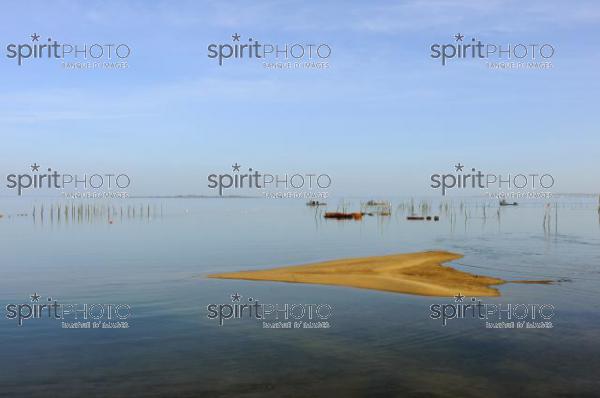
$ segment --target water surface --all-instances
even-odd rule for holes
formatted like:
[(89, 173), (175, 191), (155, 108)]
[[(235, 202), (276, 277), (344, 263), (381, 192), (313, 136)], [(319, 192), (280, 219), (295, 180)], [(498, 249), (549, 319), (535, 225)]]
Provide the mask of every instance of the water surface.
[[(0, 300), (3, 312), (0, 329), (3, 347), (0, 359), (0, 395), (13, 397), (60, 396), (189, 396), (216, 397), (349, 396), (466, 397), (545, 396), (598, 396), (600, 360), (600, 227), (596, 197), (554, 197), (549, 225), (543, 226), (545, 210), (542, 202), (526, 202), (516, 207), (502, 207), (480, 198), (454, 199), (447, 210), (439, 205), (439, 198), (426, 198), (431, 214), (441, 214), (440, 222), (408, 222), (404, 217), (411, 211), (409, 198), (394, 198), (392, 217), (367, 216), (360, 222), (324, 221), (318, 210), (294, 200), (238, 199), (132, 199), (110, 202), (115, 211), (87, 219), (49, 217), (49, 207), (60, 200), (0, 198), (0, 243)], [(446, 327), (429, 317), (431, 303), (452, 303), (454, 299), (416, 296), (331, 286), (207, 279), (206, 274), (299, 264), (338, 258), (445, 249), (465, 255), (451, 265), (461, 270), (508, 279), (550, 279), (563, 281), (552, 285), (508, 284), (500, 287), (501, 297), (484, 299), (496, 303), (548, 303), (555, 306), (554, 329), (488, 330), (479, 319), (451, 320)], [(4, 316), (6, 304), (27, 303), (34, 292), (67, 303), (129, 303), (133, 313), (128, 330), (65, 330), (53, 319), (28, 320), (21, 328)], [(229, 320), (221, 327), (207, 316), (206, 306), (212, 303), (231, 303), (233, 293), (271, 303), (327, 303), (335, 309), (330, 329), (270, 330), (251, 320)], [(118, 208), (132, 205), (151, 210), (123, 216)], [(358, 208), (363, 198), (346, 199), (345, 206)], [(415, 213), (420, 213), (421, 199), (414, 198)], [(39, 206), (35, 220), (32, 215), (33, 206)], [(44, 203), (44, 220), (38, 213)]]

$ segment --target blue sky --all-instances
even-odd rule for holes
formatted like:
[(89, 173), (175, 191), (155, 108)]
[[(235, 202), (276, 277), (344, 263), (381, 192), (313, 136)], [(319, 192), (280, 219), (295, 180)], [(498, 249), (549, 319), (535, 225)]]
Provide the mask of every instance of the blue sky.
[[(131, 191), (138, 194), (212, 193), (206, 185), (206, 174), (230, 171), (234, 162), (266, 172), (319, 172), (334, 176), (333, 192), (343, 195), (385, 195), (430, 194), (429, 175), (450, 171), (457, 162), (493, 173), (546, 172), (554, 174), (558, 192), (599, 192), (600, 143), (598, 106), (600, 46), (600, 4), (594, 1), (338, 1), (315, 1), (105, 1), (4, 3), (0, 15), (1, 54), (0, 65), (0, 134), (4, 146), (0, 164), (3, 173), (24, 172), (31, 161), (63, 171), (125, 171), (134, 178)], [(8, 43), (28, 43), (33, 32), (66, 43), (127, 43), (132, 50), (127, 71), (65, 71), (56, 60), (32, 60), (20, 67), (5, 57)], [(451, 43), (457, 32), (490, 43), (551, 43), (556, 50), (551, 70), (490, 71), (480, 60), (455, 61), (444, 66), (429, 57), (431, 43)], [(328, 43), (332, 49), (328, 70), (266, 70), (257, 62), (227, 62), (222, 68), (206, 56), (209, 43), (229, 43), (234, 32), (267, 43)]]

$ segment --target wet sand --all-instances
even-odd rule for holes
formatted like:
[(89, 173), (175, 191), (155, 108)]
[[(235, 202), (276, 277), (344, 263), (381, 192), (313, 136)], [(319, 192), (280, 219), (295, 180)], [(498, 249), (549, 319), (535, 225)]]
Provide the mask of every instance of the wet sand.
[(501, 279), (467, 273), (441, 264), (462, 258), (460, 254), (442, 251), (427, 251), (414, 253), (334, 260), (305, 265), (284, 267), (264, 270), (232, 272), (208, 275), (209, 278), (269, 281), (334, 285), (427, 296), (438, 296), (451, 297), (460, 294), (468, 296), (500, 296), (499, 291), (491, 286), (507, 283)]

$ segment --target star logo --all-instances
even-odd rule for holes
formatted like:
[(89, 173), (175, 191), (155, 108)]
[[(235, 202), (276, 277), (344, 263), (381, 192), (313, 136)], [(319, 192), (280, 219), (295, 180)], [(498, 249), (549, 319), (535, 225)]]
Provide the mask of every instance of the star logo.
[(34, 171), (38, 171), (40, 166), (38, 165), (36, 164), (38, 163), (34, 163), (34, 164), (30, 166), (33, 172)]
[(34, 34), (30, 36), (32, 38), (32, 42), (37, 41), (39, 41), (40, 36), (38, 35), (36, 34), (38, 33), (34, 33)]
[(462, 35), (459, 33), (458, 33), (454, 36), (457, 42), (458, 41), (463, 41), (464, 35)]
[(465, 165), (461, 165), (460, 162), (456, 165), (455, 166), (456, 171), (461, 171), (462, 173), (464, 166)]
[(455, 300), (455, 302), (463, 302), (463, 301), (465, 297), (465, 296), (460, 293), (458, 293), (458, 294), (454, 296)]
[(37, 294), (37, 292), (35, 293), (30, 296), (31, 298), (31, 302), (39, 302), (39, 300), (41, 296)]
[(240, 35), (236, 33), (233, 36), (232, 34), (233, 41), (240, 41)]
[(233, 165), (232, 164), (233, 171), (235, 171), (239, 172), (240, 170), (241, 165), (238, 165), (237, 162)]
[(242, 296), (240, 295), (236, 292), (236, 293), (231, 295), (232, 302), (240, 302), (240, 300)]

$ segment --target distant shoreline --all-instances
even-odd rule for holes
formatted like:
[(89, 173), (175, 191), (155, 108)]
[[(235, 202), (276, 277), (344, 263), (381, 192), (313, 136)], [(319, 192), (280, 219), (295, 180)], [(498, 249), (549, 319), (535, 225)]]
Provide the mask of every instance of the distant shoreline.
[(262, 196), (240, 195), (205, 195), (174, 195), (154, 196), (129, 196), (129, 198), (134, 199), (231, 199), (242, 198), (246, 199), (253, 198), (262, 198)]

